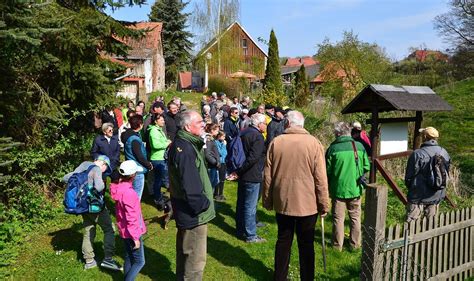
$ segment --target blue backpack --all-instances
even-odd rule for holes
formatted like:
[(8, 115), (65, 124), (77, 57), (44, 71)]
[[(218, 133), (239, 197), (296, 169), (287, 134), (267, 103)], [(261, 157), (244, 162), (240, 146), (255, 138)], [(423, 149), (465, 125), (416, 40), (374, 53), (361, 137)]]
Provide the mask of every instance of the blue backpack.
[(230, 141), (229, 146), (228, 153), (226, 161), (226, 166), (229, 173), (235, 172), (236, 171), (240, 169), (243, 165), (246, 159), (246, 158), (241, 138), (244, 134), (240, 133), (234, 138)]
[(65, 208), (65, 212), (69, 214), (78, 214), (89, 213), (89, 199), (88, 176), (89, 172), (97, 165), (91, 165), (88, 169), (82, 172), (74, 173), (68, 180), (63, 203)]

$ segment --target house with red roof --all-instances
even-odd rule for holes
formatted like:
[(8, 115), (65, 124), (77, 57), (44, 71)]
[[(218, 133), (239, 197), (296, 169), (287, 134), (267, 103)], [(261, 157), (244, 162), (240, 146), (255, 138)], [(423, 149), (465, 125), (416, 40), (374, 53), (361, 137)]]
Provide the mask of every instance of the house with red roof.
[(127, 68), (125, 74), (115, 79), (118, 81), (122, 81), (124, 85), (118, 94), (125, 97), (136, 101), (139, 99), (146, 99), (146, 95), (154, 91), (160, 91), (165, 89), (165, 63), (163, 53), (161, 34), (162, 28), (162, 23), (156, 22), (139, 22), (128, 25), (127, 27), (133, 29), (141, 30), (145, 31), (145, 35), (141, 38), (115, 38), (131, 47), (126, 57), (121, 57), (117, 56), (110, 58), (114, 61), (117, 61)]
[[(199, 65), (208, 58), (208, 67), (209, 75), (221, 75), (227, 77), (236, 72), (241, 71), (254, 75), (259, 79), (264, 79), (267, 58), (267, 54), (256, 42), (240, 23), (234, 22), (225, 29), (221, 34), (214, 38), (199, 51), (194, 61), (195, 67), (199, 68)], [(220, 61), (219, 59), (220, 52)]]
[(408, 59), (413, 59), (419, 62), (424, 62), (429, 58), (433, 59), (437, 61), (448, 62), (449, 58), (448, 55), (445, 54), (440, 51), (434, 50), (429, 50), (426, 49), (422, 50), (416, 50), (410, 54), (407, 58)]
[(315, 77), (319, 74), (320, 70), (320, 65), (318, 61), (308, 56), (309, 57), (293, 58), (288, 58), (284, 65), (280, 67), (281, 74), (284, 85), (290, 85), (296, 76), (296, 72), (300, 69), (301, 65), (304, 65), (305, 69), (306, 76), (309, 82), (310, 91), (314, 91), (316, 84), (312, 82)]

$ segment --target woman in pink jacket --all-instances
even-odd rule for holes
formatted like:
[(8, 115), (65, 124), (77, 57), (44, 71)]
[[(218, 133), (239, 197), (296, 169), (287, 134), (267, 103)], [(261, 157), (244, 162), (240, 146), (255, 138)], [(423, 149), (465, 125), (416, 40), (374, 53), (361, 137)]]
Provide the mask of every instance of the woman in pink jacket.
[(144, 265), (145, 260), (142, 236), (146, 232), (146, 228), (141, 211), (140, 200), (132, 185), (134, 178), (137, 172), (141, 172), (142, 168), (136, 164), (132, 159), (124, 162), (120, 165), (119, 171), (121, 175), (119, 182), (110, 185), (112, 199), (116, 200), (116, 217), (119, 233), (124, 242), (125, 250), (125, 261), (124, 268), (125, 280), (134, 280)]

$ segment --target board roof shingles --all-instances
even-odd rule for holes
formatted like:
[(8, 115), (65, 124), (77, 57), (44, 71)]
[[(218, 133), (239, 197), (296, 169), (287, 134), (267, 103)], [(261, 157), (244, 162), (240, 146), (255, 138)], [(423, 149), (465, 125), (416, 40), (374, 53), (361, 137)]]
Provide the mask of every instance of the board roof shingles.
[[(394, 111), (449, 111), (453, 109), (449, 104), (438, 95), (430, 88), (425, 86), (398, 86), (390, 85), (370, 84), (363, 89), (342, 111), (343, 114), (361, 112), (372, 112), (373, 108), (376, 106), (379, 112)], [(376, 99), (373, 99), (373, 95), (376, 95)]]

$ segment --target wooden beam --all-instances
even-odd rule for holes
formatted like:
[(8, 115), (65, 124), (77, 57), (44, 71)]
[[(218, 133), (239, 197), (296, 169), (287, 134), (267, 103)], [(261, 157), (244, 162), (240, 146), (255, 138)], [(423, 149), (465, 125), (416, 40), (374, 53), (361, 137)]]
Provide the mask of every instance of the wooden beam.
[(419, 134), (420, 136), (419, 130), (421, 127), (423, 118), (422, 116), (422, 112), (420, 111), (416, 111), (416, 117), (413, 139), (413, 150), (415, 150), (419, 148), (421, 144), (420, 141)]
[[(378, 151), (379, 131), (378, 126), (379, 128), (378, 118), (379, 120), (379, 114), (377, 106), (374, 106), (372, 112), (372, 123), (371, 121), (372, 127), (371, 125), (370, 139), (372, 147), (371, 159), (376, 159), (377, 157)], [(375, 183), (376, 181), (376, 168), (374, 164), (372, 162), (370, 173), (369, 182), (371, 183)], [(377, 101), (377, 95), (373, 95), (373, 101), (375, 105)]]
[(407, 203), (407, 199), (403, 192), (400, 189), (396, 183), (386, 170), (384, 168), (381, 163), (378, 159), (374, 159), (373, 163), (377, 170), (379, 170), (382, 175), (392, 189), (395, 193), (395, 194), (405, 206)]
[(381, 161), (384, 160), (390, 159), (404, 157), (409, 156), (414, 152), (411, 150), (407, 150), (407, 151), (395, 153), (387, 154), (378, 156), (378, 158), (377, 159)]
[[(378, 119), (378, 123), (382, 124), (385, 123), (397, 123), (410, 122), (414, 122), (417, 120), (416, 117), (399, 117), (397, 118), (380, 118)], [(366, 122), (367, 124), (371, 124), (372, 123), (372, 119), (367, 119)]]

